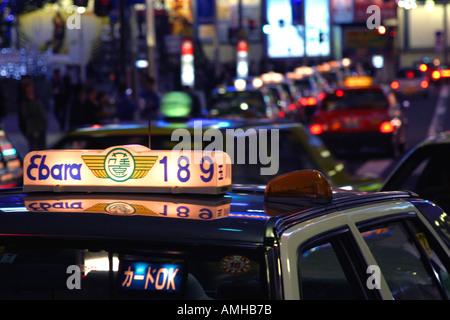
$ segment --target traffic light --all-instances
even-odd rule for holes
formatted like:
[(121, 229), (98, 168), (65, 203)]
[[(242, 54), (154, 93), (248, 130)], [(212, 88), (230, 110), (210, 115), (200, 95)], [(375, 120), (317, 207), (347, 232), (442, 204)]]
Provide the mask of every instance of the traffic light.
[(95, 0), (94, 9), (95, 14), (98, 16), (107, 16), (110, 12), (112, 8), (112, 4), (110, 0)]

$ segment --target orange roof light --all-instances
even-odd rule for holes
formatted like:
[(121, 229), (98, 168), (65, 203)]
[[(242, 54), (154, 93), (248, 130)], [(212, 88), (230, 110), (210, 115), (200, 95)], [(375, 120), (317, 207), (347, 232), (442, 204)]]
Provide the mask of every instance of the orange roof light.
[(361, 87), (370, 86), (373, 84), (373, 80), (372, 77), (366, 76), (362, 76), (360, 77), (349, 77), (344, 80), (344, 85), (350, 87)]
[(441, 69), (441, 74), (439, 74), (443, 77), (450, 77), (450, 69), (443, 69), (442, 71)]
[(332, 202), (332, 192), (330, 184), (324, 175), (320, 172), (316, 170), (299, 170), (284, 174), (271, 180), (268, 184), (265, 190), (265, 202), (277, 202), (293, 204), (310, 207), (316, 204), (324, 204)]
[(279, 206), (271, 206), (272, 203), (278, 203), (289, 204), (302, 207), (312, 207), (316, 205), (331, 203), (333, 196), (330, 184), (324, 175), (320, 171), (314, 170), (299, 170), (287, 173), (275, 178), (268, 183), (264, 195), (264, 206), (268, 215), (278, 215), (284, 213), (279, 210)]

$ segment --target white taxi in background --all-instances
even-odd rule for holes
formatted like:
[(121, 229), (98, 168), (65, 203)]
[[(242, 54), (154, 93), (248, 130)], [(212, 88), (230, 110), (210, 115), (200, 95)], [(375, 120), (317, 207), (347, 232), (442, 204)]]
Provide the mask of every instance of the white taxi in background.
[[(316, 170), (304, 170), (287, 173), (270, 181), (267, 186), (233, 186), (229, 158), (225, 152), (185, 151), (175, 152), (152, 150), (142, 146), (113, 146), (105, 150), (52, 150), (31, 152), (24, 159), (24, 189), (5, 191), (0, 196), (0, 299), (133, 299), (276, 300), (379, 299), (449, 299), (450, 252), (428, 219), (429, 212), (441, 209), (413, 194), (405, 192), (368, 193), (332, 190), (326, 178)], [(261, 315), (276, 315), (269, 302), (263, 302), (263, 308), (251, 309)], [(189, 312), (186, 303), (176, 309), (165, 309), (166, 314)], [(223, 315), (227, 308), (208, 308), (208, 315)], [(239, 312), (250, 312), (247, 305), (239, 304)]]
[(397, 71), (395, 78), (390, 85), (391, 89), (400, 97), (416, 96), (420, 95), (424, 97), (428, 97), (429, 91), (430, 79), (426, 72), (420, 70), (415, 68), (404, 68)]

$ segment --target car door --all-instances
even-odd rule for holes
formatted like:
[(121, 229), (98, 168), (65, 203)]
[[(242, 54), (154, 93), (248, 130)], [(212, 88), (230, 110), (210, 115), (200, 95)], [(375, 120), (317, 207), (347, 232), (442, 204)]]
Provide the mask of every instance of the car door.
[(448, 299), (450, 291), (449, 276), (449, 254), (448, 250), (416, 208), (409, 202), (398, 201), (397, 203), (384, 203), (353, 208), (315, 218), (290, 227), (283, 231), (280, 240), (280, 252), (283, 288), (285, 299), (310, 299), (315, 300), (338, 299)]

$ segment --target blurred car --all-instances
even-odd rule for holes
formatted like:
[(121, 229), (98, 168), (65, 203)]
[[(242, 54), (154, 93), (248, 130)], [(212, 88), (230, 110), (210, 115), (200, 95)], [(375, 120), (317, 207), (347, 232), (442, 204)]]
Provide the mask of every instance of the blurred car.
[[(437, 136), (429, 138), (412, 149), (408, 152), (390, 174), (382, 186), (381, 191), (398, 190), (409, 190), (416, 193), (420, 196), (437, 204), (446, 212), (450, 212), (450, 170), (447, 162), (450, 158), (450, 132), (443, 132)], [(434, 223), (440, 226), (446, 235), (448, 241), (450, 238), (450, 217), (446, 214), (436, 214)]]
[(0, 129), (0, 189), (21, 186), (23, 179), (23, 171), (22, 158), (14, 144), (3, 129)]
[(316, 110), (319, 102), (322, 97), (323, 93), (319, 85), (312, 76), (305, 76), (300, 79), (295, 80), (294, 84), (298, 89), (301, 93), (301, 97), (299, 101), (301, 105), (305, 110), (306, 117), (309, 119)]
[[(377, 190), (380, 186), (380, 180), (370, 177), (354, 177), (346, 171), (344, 165), (336, 160), (319, 138), (313, 135), (299, 123), (288, 123), (271, 120), (246, 120), (200, 119), (192, 119), (186, 122), (179, 122), (159, 121), (151, 124), (151, 143), (149, 143), (149, 129), (147, 125), (102, 125), (82, 128), (69, 132), (52, 147), (56, 149), (103, 149), (118, 144), (139, 144), (149, 146), (153, 149), (170, 150), (179, 144), (178, 139), (171, 137), (176, 129), (188, 130), (194, 137), (187, 143), (191, 149), (206, 148), (215, 138), (206, 137), (209, 129), (218, 129), (223, 134), (217, 147), (221, 150), (230, 151), (230, 140), (232, 150), (238, 150), (232, 156), (233, 164), (233, 182), (239, 184), (265, 184), (279, 174), (302, 169), (317, 169), (324, 173), (334, 187), (364, 190)], [(260, 152), (267, 153), (268, 158), (265, 164), (259, 161), (249, 161)], [(266, 175), (260, 175), (261, 170), (275, 164), (279, 165), (278, 170)], [(245, 146), (238, 146), (239, 139), (246, 138)], [(195, 147), (190, 145), (198, 142)]]
[(280, 108), (279, 117), (295, 121), (305, 121), (305, 108), (300, 102), (302, 95), (299, 89), (294, 84), (292, 80), (279, 73), (269, 72), (257, 77), (253, 78), (252, 83), (256, 86), (260, 87), (262, 91), (271, 92), (276, 98), (277, 104)]
[[(114, 146), (106, 150), (47, 150), (30, 153), (25, 159), (27, 173), (23, 190), (0, 193), (0, 299), (25, 299), (204, 300), (222, 300), (223, 307), (210, 308), (207, 301), (202, 302), (204, 314), (229, 314), (229, 300), (314, 300), (449, 299), (448, 277), (450, 266), (450, 251), (425, 217), (429, 210), (436, 210), (431, 204), (405, 192), (373, 193), (333, 191), (324, 176), (318, 171), (295, 171), (274, 179), (263, 189), (250, 188), (217, 193), (216, 184), (221, 176), (217, 162), (210, 163), (210, 167), (181, 165), (180, 160), (184, 155), (168, 160), (160, 151), (136, 146)], [(156, 157), (150, 172), (143, 176), (130, 169), (131, 178), (119, 181), (110, 175), (111, 166), (117, 169), (117, 157), (129, 153), (130, 157), (119, 162), (125, 170), (125, 164), (140, 163), (138, 170), (142, 170), (142, 158)], [(270, 302), (252, 305), (252, 314), (278, 316)], [(187, 188), (152, 193), (143, 188), (150, 185), (181, 185)], [(75, 170), (63, 181), (57, 169), (67, 166)], [(194, 177), (208, 176), (194, 193), (185, 190), (197, 187)], [(181, 182), (180, 171), (190, 171), (190, 178)], [(244, 305), (232, 311), (247, 314), (249, 306)], [(40, 173), (44, 162), (52, 174)], [(224, 175), (230, 179), (227, 167)]]
[(292, 72), (287, 73), (287, 78), (292, 80), (295, 88), (301, 95), (299, 100), (300, 104), (304, 109), (305, 116), (308, 121), (317, 108), (318, 103), (322, 99), (324, 95), (324, 91), (328, 89), (326, 81), (314, 68), (302, 66), (297, 68)]
[(207, 112), (211, 117), (230, 118), (251, 118), (255, 119), (268, 118), (279, 118), (280, 107), (278, 101), (280, 97), (275, 95), (273, 91), (267, 91), (263, 92), (260, 88), (255, 87), (241, 78), (234, 86), (222, 87), (213, 90), (207, 101)]
[(415, 68), (405, 68), (397, 71), (394, 79), (390, 85), (391, 89), (400, 97), (405, 97), (409, 96), (420, 95), (424, 97), (427, 97), (429, 93), (429, 87), (430, 79), (427, 74), (427, 73)]
[[(405, 150), (407, 121), (402, 108), (397, 102), (395, 94), (381, 86), (372, 85), (370, 80), (366, 77), (358, 79), (353, 78), (349, 86), (336, 88), (325, 95), (311, 121), (310, 131), (314, 134), (319, 136), (331, 150), (337, 154), (350, 150), (361, 150), (366, 149), (380, 151), (387, 151), (390, 156), (397, 156)], [(364, 85), (359, 85), (359, 81), (363, 81)]]

